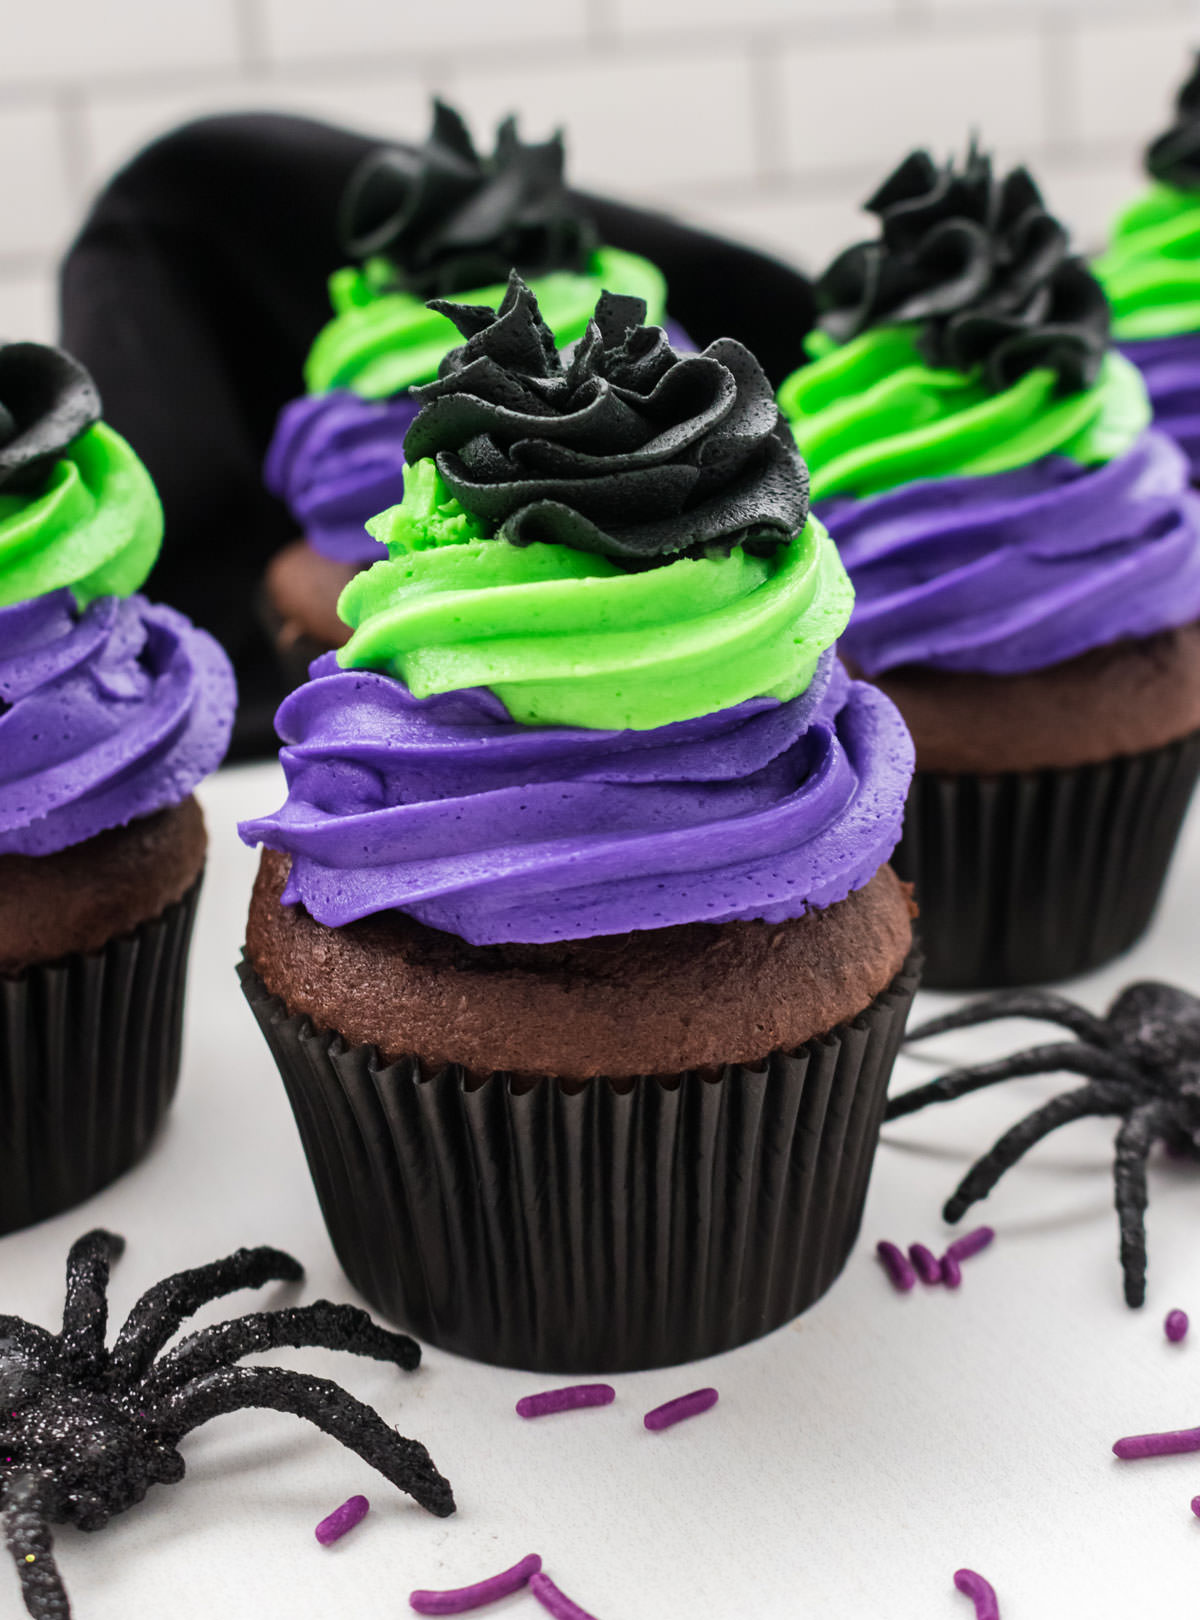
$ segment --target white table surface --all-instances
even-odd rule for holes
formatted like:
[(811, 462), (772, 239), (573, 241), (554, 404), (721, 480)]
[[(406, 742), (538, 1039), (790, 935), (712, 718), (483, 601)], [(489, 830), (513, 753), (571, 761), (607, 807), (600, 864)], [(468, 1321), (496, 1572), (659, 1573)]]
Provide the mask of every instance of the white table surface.
[[(1122, 1305), (1111, 1188), (1112, 1122), (1083, 1121), (1054, 1136), (1005, 1179), (978, 1214), (998, 1229), (994, 1247), (966, 1265), (963, 1289), (894, 1294), (872, 1254), (877, 1238), (945, 1244), (940, 1205), (972, 1158), (1036, 1102), (1073, 1083), (1061, 1076), (1013, 1083), (887, 1127), (876, 1164), (862, 1238), (839, 1283), (807, 1316), (757, 1343), (695, 1367), (618, 1377), (615, 1406), (526, 1423), (513, 1414), (516, 1398), (557, 1380), (472, 1364), (430, 1348), (415, 1376), (341, 1354), (297, 1351), (270, 1359), (337, 1379), (427, 1446), (457, 1492), (458, 1515), (438, 1521), (387, 1485), (354, 1455), (299, 1420), (271, 1412), (220, 1418), (183, 1442), (188, 1474), (93, 1536), (60, 1529), (56, 1547), (78, 1620), (210, 1620), (215, 1613), (266, 1620), (381, 1620), (406, 1614), (410, 1588), (464, 1585), (537, 1550), (557, 1583), (599, 1620), (860, 1620), (972, 1620), (971, 1604), (952, 1589), (952, 1571), (965, 1563), (994, 1581), (1005, 1620), (1188, 1616), (1200, 1608), (1200, 1523), (1188, 1510), (1200, 1487), (1200, 1455), (1121, 1465), (1109, 1451), (1117, 1436), (1200, 1422), (1200, 1172), (1156, 1159), (1151, 1177), (1149, 1305), (1137, 1314)], [(130, 1240), (111, 1285), (114, 1316), (160, 1276), (249, 1244), (274, 1243), (306, 1263), (306, 1283), (235, 1296), (197, 1321), (321, 1297), (355, 1299), (331, 1252), (281, 1083), (234, 976), (256, 855), (237, 843), (234, 822), (280, 801), (277, 768), (266, 765), (223, 771), (202, 789), (212, 847), (193, 954), (182, 1085), (168, 1124), (145, 1163), (82, 1208), (0, 1242), (0, 1309), (55, 1325), (68, 1243), (88, 1226), (106, 1224)], [(1169, 876), (1168, 895), (1149, 937), (1122, 962), (1075, 985), (1070, 993), (1095, 1010), (1132, 978), (1159, 977), (1200, 988), (1200, 803)], [(716, 1410), (659, 1436), (641, 1428), (648, 1407), (708, 1382), (722, 1394)], [(1012, 1023), (930, 1044), (961, 1061), (1046, 1037), (1045, 1027)], [(314, 1542), (314, 1523), (354, 1492), (372, 1499), (368, 1520), (330, 1550)], [(1162, 1317), (1174, 1305), (1191, 1309), (1198, 1326), (1181, 1347), (1166, 1344)], [(527, 1592), (482, 1613), (535, 1619), (545, 1613)], [(24, 1614), (10, 1570), (0, 1562), (0, 1616)], [(934, 1071), (902, 1057), (892, 1087), (905, 1088)], [(914, 1017), (944, 1009), (950, 998), (921, 993)]]

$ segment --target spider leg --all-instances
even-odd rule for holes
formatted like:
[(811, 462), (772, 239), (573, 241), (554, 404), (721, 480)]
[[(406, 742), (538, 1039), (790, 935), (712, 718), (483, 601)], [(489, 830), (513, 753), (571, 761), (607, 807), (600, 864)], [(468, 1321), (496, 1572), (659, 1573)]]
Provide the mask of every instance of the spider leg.
[(1096, 1080), (1074, 1091), (1060, 1095), (1032, 1113), (1002, 1136), (992, 1149), (972, 1167), (944, 1208), (944, 1217), (949, 1223), (957, 1222), (972, 1204), (987, 1196), (1005, 1172), (1036, 1144), (1060, 1126), (1084, 1117), (1127, 1113), (1133, 1105), (1126, 1087)]
[(1009, 1079), (1058, 1072), (1079, 1074), (1100, 1081), (1107, 1081), (1141, 1089), (1145, 1081), (1117, 1055), (1071, 1042), (1063, 1042), (1034, 1047), (1002, 1059), (951, 1071), (888, 1101), (885, 1117), (889, 1121), (918, 1111), (932, 1103), (948, 1101)]
[(341, 1350), (390, 1362), (410, 1372), (420, 1364), (421, 1349), (411, 1337), (381, 1328), (365, 1311), (355, 1306), (319, 1301), (308, 1306), (249, 1315), (199, 1331), (162, 1357), (151, 1369), (141, 1389), (145, 1398), (155, 1402), (182, 1384), (221, 1367), (228, 1367), (248, 1354), (284, 1347), (302, 1348), (313, 1347)]
[(70, 1605), (53, 1557), (53, 1543), (40, 1495), (38, 1478), (24, 1474), (7, 1486), (2, 1509), (5, 1541), (17, 1571), (26, 1608), (33, 1620), (70, 1620)]
[(376, 1412), (330, 1381), (274, 1367), (231, 1367), (212, 1372), (169, 1396), (152, 1411), (160, 1436), (173, 1446), (188, 1432), (218, 1415), (253, 1408), (272, 1408), (306, 1419), (360, 1456), (377, 1471), (434, 1515), (445, 1518), (456, 1510), (451, 1487), (435, 1467), (424, 1445), (399, 1435)]
[(1156, 1099), (1135, 1110), (1124, 1122), (1117, 1136), (1114, 1170), (1115, 1200), (1120, 1226), (1120, 1252), (1126, 1303), (1133, 1308), (1141, 1307), (1145, 1302), (1147, 1259), (1144, 1215), (1148, 1203), (1147, 1160), (1154, 1142), (1169, 1131), (1171, 1112), (1168, 1104)]
[(268, 1246), (241, 1250), (216, 1261), (172, 1275), (151, 1287), (134, 1305), (112, 1348), (111, 1366), (122, 1379), (138, 1380), (185, 1319), (206, 1303), (243, 1288), (258, 1288), (271, 1281), (298, 1281), (303, 1275), (303, 1268), (292, 1256)]
[(67, 1261), (67, 1280), (61, 1343), (64, 1361), (75, 1375), (84, 1377), (99, 1373), (105, 1365), (105, 1342), (107, 1323), (107, 1289), (111, 1262), (120, 1257), (125, 1247), (125, 1238), (102, 1229), (95, 1229), (81, 1236), (71, 1247)]
[(1058, 1023), (1069, 1029), (1083, 1042), (1107, 1048), (1115, 1044), (1114, 1033), (1105, 1020), (1064, 998), (1049, 992), (1019, 991), (997, 993), (971, 1002), (951, 1013), (929, 1021), (909, 1031), (905, 1038), (907, 1044), (952, 1031), (1004, 1018), (1017, 1017)]

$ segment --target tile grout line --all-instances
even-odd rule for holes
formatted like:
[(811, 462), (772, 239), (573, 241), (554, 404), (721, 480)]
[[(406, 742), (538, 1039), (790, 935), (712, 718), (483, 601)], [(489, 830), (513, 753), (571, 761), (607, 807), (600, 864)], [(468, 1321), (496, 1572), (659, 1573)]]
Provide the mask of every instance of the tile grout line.
[(782, 54), (778, 40), (772, 35), (759, 35), (749, 39), (747, 62), (750, 81), (752, 141), (752, 155), (757, 183), (769, 185), (787, 172), (787, 135), (784, 102), (786, 88), (783, 81)]
[(616, 10), (616, 0), (584, 0), (585, 38), (588, 45), (608, 46), (618, 39), (621, 33)]
[(242, 74), (248, 77), (261, 77), (267, 73), (270, 60), (269, 38), (266, 17), (261, 0), (233, 0), (235, 8), (234, 18)]
[(77, 85), (60, 89), (54, 98), (58, 125), (64, 177), (70, 198), (77, 207), (81, 204), (89, 188), (90, 165), (88, 160), (89, 144), (83, 91)]
[[(285, 80), (391, 73), (422, 77), (429, 66), (453, 57), (455, 66), (470, 70), (493, 64), (536, 68), (586, 64), (599, 45), (608, 59), (635, 58), (646, 48), (675, 45), (700, 53), (721, 53), (744, 38), (736, 24), (712, 24), (689, 30), (670, 24), (644, 29), (621, 29), (614, 0), (583, 0), (584, 31), (577, 37), (473, 43), (456, 52), (433, 49), (414, 52), (390, 48), (338, 58), (327, 55), (279, 58), (273, 54), (263, 0), (232, 0), (239, 60), (236, 68), (216, 66), (193, 69), (176, 66), (134, 73), (109, 71), (71, 81), (82, 92), (101, 95), (150, 93), (259, 75)], [(893, 0), (889, 8), (881, 13), (847, 17), (834, 11), (777, 25), (780, 43), (837, 44), (877, 38), (881, 30), (910, 38), (915, 23), (923, 36), (944, 38), (1025, 30), (1053, 21), (1114, 22), (1128, 17), (1127, 0), (1094, 0), (1090, 7), (1053, 0), (996, 0), (963, 13), (929, 0)], [(4, 81), (0, 63), (0, 102), (44, 101), (52, 97), (63, 81)], [(1147, 22), (1194, 16), (1200, 27), (1198, 0), (1141, 0), (1139, 14)]]
[(1048, 14), (1042, 28), (1042, 95), (1047, 151), (1054, 156), (1068, 154), (1076, 149), (1075, 133), (1078, 123), (1078, 93), (1075, 69), (1078, 46), (1078, 30), (1072, 20), (1060, 14)]

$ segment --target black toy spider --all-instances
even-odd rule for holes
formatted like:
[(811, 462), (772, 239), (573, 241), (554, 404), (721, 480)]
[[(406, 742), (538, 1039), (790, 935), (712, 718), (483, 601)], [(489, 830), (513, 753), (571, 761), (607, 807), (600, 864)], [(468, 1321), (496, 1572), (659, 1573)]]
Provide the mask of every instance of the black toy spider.
[(1061, 1071), (1088, 1076), (1087, 1084), (1050, 1101), (1013, 1127), (972, 1167), (944, 1208), (945, 1220), (956, 1223), (973, 1203), (987, 1196), (1002, 1176), (1023, 1154), (1059, 1126), (1087, 1116), (1116, 1115), (1124, 1119), (1116, 1138), (1114, 1176), (1126, 1301), (1132, 1308), (1144, 1304), (1147, 1266), (1144, 1214), (1148, 1201), (1146, 1163), (1151, 1148), (1161, 1140), (1175, 1156), (1200, 1156), (1200, 1000), (1183, 990), (1148, 980), (1122, 989), (1102, 1018), (1056, 995), (1037, 991), (1001, 993), (975, 1002), (911, 1031), (910, 1042), (999, 1018), (1020, 1016), (1059, 1023), (1079, 1039), (1037, 1046), (1001, 1060), (952, 1071), (889, 1102), (886, 1117), (889, 1121), (1013, 1077)]
[(109, 1263), (125, 1249), (122, 1237), (97, 1229), (80, 1238), (70, 1249), (62, 1332), (57, 1335), (17, 1317), (0, 1316), (0, 1514), (28, 1611), (37, 1620), (69, 1620), (69, 1603), (53, 1558), (50, 1523), (69, 1522), (84, 1530), (100, 1529), (114, 1515), (142, 1500), (151, 1484), (181, 1480), (186, 1466), (176, 1447), (186, 1433), (219, 1414), (255, 1407), (275, 1408), (305, 1418), (351, 1449), (429, 1511), (443, 1517), (455, 1511), (452, 1491), (421, 1444), (398, 1435), (377, 1414), (332, 1382), (278, 1368), (235, 1366), (246, 1354), (281, 1347), (338, 1348), (414, 1370), (421, 1349), (410, 1337), (384, 1330), (359, 1308), (322, 1301), (309, 1306), (252, 1314), (193, 1333), (164, 1355), (158, 1354), (186, 1318), (202, 1305), (241, 1288), (299, 1279), (304, 1273), (295, 1258), (272, 1248), (242, 1249), (224, 1259), (169, 1277), (149, 1289), (135, 1305), (111, 1349), (106, 1344)]

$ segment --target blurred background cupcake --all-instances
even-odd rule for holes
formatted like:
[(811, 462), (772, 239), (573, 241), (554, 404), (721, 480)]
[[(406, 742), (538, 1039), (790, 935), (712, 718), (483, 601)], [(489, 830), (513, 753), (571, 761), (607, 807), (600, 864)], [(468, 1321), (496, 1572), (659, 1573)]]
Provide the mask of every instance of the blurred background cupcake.
[(1109, 344), (1109, 311), (1103, 292), (1023, 168), (1001, 176), (974, 146), (960, 165), (913, 152), (868, 201), (879, 235), (841, 253), (817, 281), (818, 324), (808, 343), (815, 360), (786, 381), (779, 397), (810, 462), (814, 503), (837, 543), (858, 594), (844, 654), (895, 699), (914, 733), (918, 762), (897, 869), (916, 883), (925, 921), (929, 983), (946, 988), (1029, 983), (1081, 973), (1126, 948), (1142, 933), (1154, 908), (1200, 764), (1200, 509), (1181, 450), (1151, 423), (1141, 374)]
[[(426, 304), (433, 297), (496, 305), (512, 268), (529, 281), (559, 345), (577, 341), (602, 289), (639, 296), (656, 324), (666, 317), (667, 288), (662, 272), (640, 255), (604, 246), (584, 202), (566, 191), (564, 146), (560, 134), (537, 146), (523, 143), (511, 118), (499, 127), (491, 156), (481, 157), (460, 114), (436, 100), (431, 135), (417, 152), (393, 146), (371, 152), (353, 172), (339, 208), (339, 235), (350, 260), (329, 280), (334, 316), (317, 335), (303, 368), (308, 394), (284, 407), (268, 453), (264, 472), (268, 489), (285, 501), (306, 536), (274, 555), (265, 578), (265, 612), (290, 683), (304, 679), (313, 657), (343, 643), (347, 633), (336, 612), (337, 595), (357, 569), (387, 555), (365, 530), (367, 520), (403, 498), (404, 433), (417, 411), (410, 387), (433, 380), (443, 356), (460, 340), (449, 320)], [(677, 327), (673, 339), (689, 342)]]
[(241, 830), (265, 848), (248, 924), (244, 987), (285, 1079), (334, 1244), (351, 1280), (381, 1309), (436, 1343), (489, 1361), (559, 1370), (632, 1368), (692, 1359), (756, 1337), (809, 1305), (837, 1275), (857, 1232), (891, 1064), (916, 981), (908, 894), (885, 863), (898, 836), (913, 754), (902, 720), (878, 689), (849, 681), (830, 650), (850, 614), (851, 589), (824, 528), (808, 516), (806, 472), (758, 362), (731, 339), (680, 358), (637, 299), (605, 295), (572, 355), (559, 356), (532, 294), (515, 276), (499, 311), (443, 305), (467, 340), (417, 394), (404, 501), (371, 525), (389, 556), (358, 576), (341, 598), (352, 635), (280, 709), (287, 803)]
[(0, 1233), (24, 1226), (78, 1202), (132, 1164), (146, 1148), (172, 1095), (177, 1077), (187, 950), (207, 845), (203, 819), (191, 791), (223, 758), (232, 725), (236, 693), (228, 659), (217, 644), (171, 608), (154, 605), (137, 592), (159, 553), (163, 518), (151, 480), (128, 444), (100, 420), (100, 400), (87, 372), (63, 352), (33, 343), (0, 346), (0, 1120)]
[(1148, 146), (1144, 163), (1151, 180), (1148, 190), (1119, 215), (1107, 250), (1094, 267), (1112, 303), (1114, 336), (1145, 377), (1157, 425), (1170, 434), (1186, 453), (1193, 482), (1200, 482), (1200, 57), (1178, 94), (1173, 124)]

